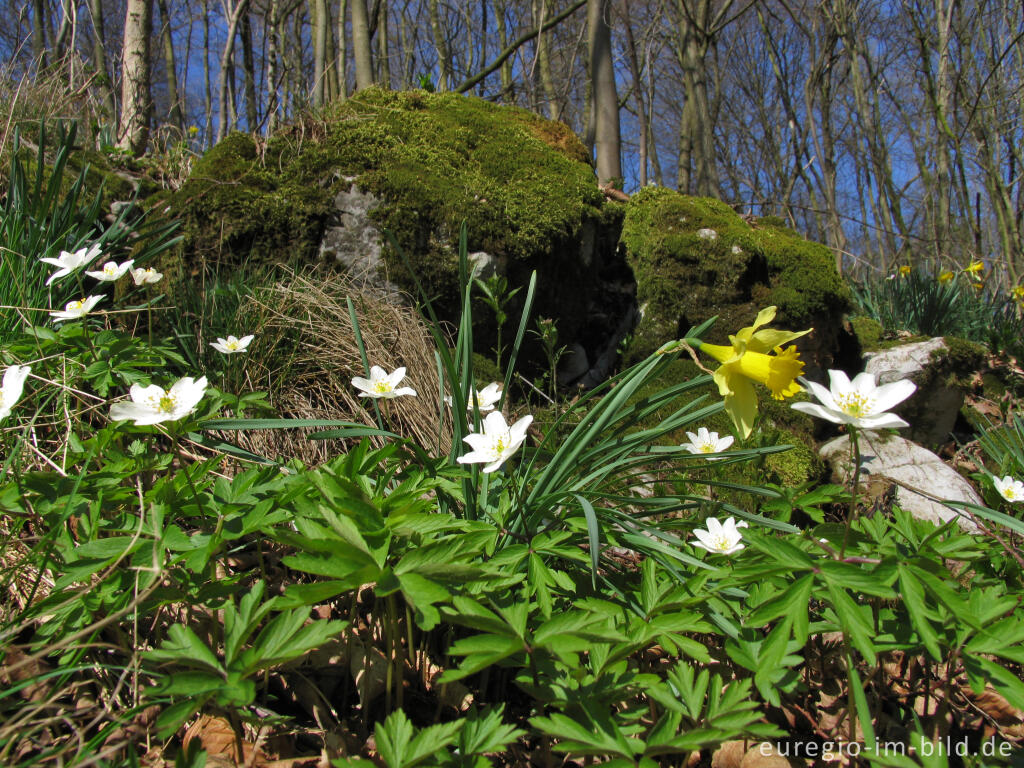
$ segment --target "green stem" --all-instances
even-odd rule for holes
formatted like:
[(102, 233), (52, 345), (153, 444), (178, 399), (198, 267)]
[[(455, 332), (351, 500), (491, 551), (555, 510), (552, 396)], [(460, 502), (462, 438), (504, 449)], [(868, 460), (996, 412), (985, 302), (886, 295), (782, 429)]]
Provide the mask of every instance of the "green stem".
[(853, 474), (850, 506), (847, 516), (843, 542), (840, 552), (840, 560), (844, 557), (849, 541), (852, 523), (857, 511), (861, 462), (861, 455), (859, 445), (859, 434), (856, 427), (850, 426), (851, 451), (853, 458)]

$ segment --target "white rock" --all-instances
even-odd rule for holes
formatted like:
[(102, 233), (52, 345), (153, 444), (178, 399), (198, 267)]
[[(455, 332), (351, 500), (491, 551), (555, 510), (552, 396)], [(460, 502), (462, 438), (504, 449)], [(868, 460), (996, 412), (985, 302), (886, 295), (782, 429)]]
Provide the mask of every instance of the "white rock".
[[(896, 435), (866, 431), (861, 433), (861, 490), (869, 489), (871, 495), (878, 496), (891, 485), (896, 485), (896, 504), (916, 518), (942, 524), (956, 517), (961, 528), (970, 533), (978, 533), (979, 529), (971, 520), (936, 499), (983, 505), (982, 501), (972, 484), (930, 451), (908, 440)], [(840, 481), (849, 482), (852, 475), (852, 458), (849, 435), (844, 435), (830, 441), (821, 447), (820, 455), (832, 467), (834, 476)]]
[(964, 400), (964, 392), (957, 387), (949, 385), (947, 373), (936, 367), (942, 365), (933, 361), (933, 355), (948, 348), (943, 338), (934, 338), (927, 341), (902, 345), (865, 355), (865, 370), (876, 375), (877, 381), (882, 384), (908, 378), (918, 385), (918, 391), (908, 400), (892, 409), (910, 424), (910, 429), (904, 434), (913, 441), (926, 446), (939, 446), (948, 442)]

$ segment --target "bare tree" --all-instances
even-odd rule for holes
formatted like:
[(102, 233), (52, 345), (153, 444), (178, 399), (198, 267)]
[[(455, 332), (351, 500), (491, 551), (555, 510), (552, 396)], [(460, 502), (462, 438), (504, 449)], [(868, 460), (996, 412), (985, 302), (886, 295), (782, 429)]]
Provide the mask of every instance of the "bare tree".
[(123, 37), (122, 60), (122, 90), (121, 101), (122, 107), (118, 146), (135, 155), (141, 155), (145, 150), (148, 142), (151, 105), (150, 84), (150, 40), (152, 24), (152, 0), (128, 0), (126, 4), (126, 17)]

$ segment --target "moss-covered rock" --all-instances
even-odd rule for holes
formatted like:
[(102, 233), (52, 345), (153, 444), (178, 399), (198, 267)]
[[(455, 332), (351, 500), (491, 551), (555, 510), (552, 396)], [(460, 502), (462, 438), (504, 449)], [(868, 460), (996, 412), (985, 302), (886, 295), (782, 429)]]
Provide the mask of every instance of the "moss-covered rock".
[[(184, 260), (204, 258), (230, 264), (247, 260), (309, 262), (316, 259), (325, 228), (340, 220), (334, 198), (354, 185), (382, 200), (371, 214), (380, 229), (390, 232), (441, 309), (453, 315), (457, 304), (457, 244), (461, 222), (466, 222), (469, 252), (484, 251), (500, 260), (512, 286), (525, 284), (532, 269), (540, 273), (536, 312), (557, 318), (563, 338), (575, 338), (581, 329), (589, 290), (599, 270), (592, 262), (592, 244), (609, 222), (585, 148), (567, 127), (526, 112), (459, 95), (368, 89), (317, 118), (308, 118), (260, 142), (238, 132), (227, 137), (201, 159), (170, 204), (184, 219)], [(392, 247), (385, 242), (382, 267), (388, 280), (415, 295), (413, 280)]]
[(689, 197), (665, 188), (647, 188), (634, 195), (628, 205), (621, 236), (628, 260), (635, 273), (642, 319), (634, 335), (630, 356), (636, 360), (713, 316), (720, 318), (706, 340), (721, 343), (739, 328), (750, 325), (760, 308), (772, 305), (779, 307), (775, 327), (792, 329), (815, 328), (814, 333), (798, 343), (809, 363), (809, 370), (843, 366), (841, 341), (848, 342), (841, 317), (850, 305), (850, 292), (835, 268), (834, 257), (827, 247), (806, 240), (774, 220), (746, 220), (725, 203), (714, 199)]

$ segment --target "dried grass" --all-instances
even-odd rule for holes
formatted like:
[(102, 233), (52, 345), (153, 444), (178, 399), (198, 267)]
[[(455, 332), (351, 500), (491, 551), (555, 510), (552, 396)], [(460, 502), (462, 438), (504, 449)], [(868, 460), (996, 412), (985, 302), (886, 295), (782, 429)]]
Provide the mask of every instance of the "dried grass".
[[(419, 395), (381, 402), (385, 427), (415, 441), (435, 456), (449, 451), (451, 427), (441, 402), (433, 341), (422, 321), (410, 307), (391, 304), (355, 284), (348, 276), (324, 270), (308, 276), (289, 272), (272, 285), (255, 290), (252, 301), (239, 309), (236, 326), (257, 333), (262, 342), (245, 360), (247, 383), (253, 390), (268, 391), (278, 417), (350, 420), (370, 426), (377, 425), (372, 401), (360, 397), (351, 384), (352, 377), (365, 375), (346, 301), (352, 299), (369, 365), (379, 365), (389, 371), (401, 366), (408, 368), (404, 385), (412, 386)], [(317, 464), (345, 450), (344, 440), (312, 441), (306, 437), (318, 429), (249, 432), (233, 435), (237, 444), (263, 456), (301, 459), (306, 464)]]

